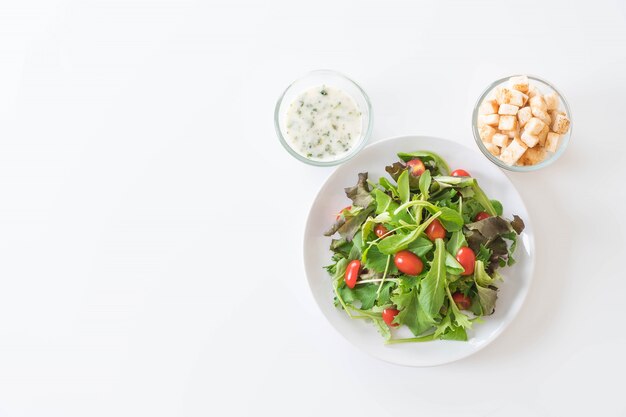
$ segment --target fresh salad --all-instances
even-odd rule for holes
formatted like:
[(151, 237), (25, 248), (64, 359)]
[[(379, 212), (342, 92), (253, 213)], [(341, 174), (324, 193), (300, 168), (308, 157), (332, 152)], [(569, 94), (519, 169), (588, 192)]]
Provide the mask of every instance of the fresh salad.
[[(440, 339), (466, 341), (473, 323), (495, 312), (498, 282), (503, 279), (497, 269), (513, 264), (517, 238), (524, 228), (523, 220), (514, 214), (512, 221), (502, 217), (503, 208), (500, 201), (489, 199), (468, 171), (460, 169), (451, 172), (446, 162), (434, 152), (419, 151), (398, 154), (400, 160), (385, 168), (393, 182), (382, 176), (377, 183), (370, 180), (367, 173), (359, 173), (357, 185), (344, 189), (352, 204), (340, 211), (334, 224), (324, 235), (334, 237), (331, 242), (332, 264), (325, 268), (332, 277), (336, 306), (346, 312), (349, 317), (371, 321), (388, 343), (420, 342)], [(394, 339), (391, 328), (407, 326), (415, 337)]]

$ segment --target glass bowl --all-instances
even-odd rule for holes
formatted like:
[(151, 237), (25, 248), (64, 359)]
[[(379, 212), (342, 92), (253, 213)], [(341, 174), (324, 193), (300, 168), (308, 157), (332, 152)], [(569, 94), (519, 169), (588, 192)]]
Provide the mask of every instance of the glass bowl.
[(488, 151), (484, 145), (480, 137), (477, 122), (479, 108), (484, 99), (497, 87), (506, 84), (511, 77), (520, 76), (518, 75), (511, 75), (511, 76), (499, 79), (489, 85), (480, 96), (475, 104), (472, 116), (472, 131), (477, 145), (482, 152), (491, 162), (504, 169), (517, 172), (526, 172), (535, 171), (545, 167), (553, 163), (563, 154), (569, 143), (573, 127), (573, 120), (570, 108), (563, 94), (547, 81), (541, 78), (535, 76), (527, 75), (529, 81), (539, 89), (543, 95), (554, 92), (558, 95), (560, 101), (560, 105), (559, 109), (565, 111), (570, 121), (569, 131), (561, 136), (559, 146), (555, 153), (548, 152), (548, 156), (538, 164), (522, 166), (516, 165), (508, 165)]
[[(276, 132), (280, 142), (291, 155), (302, 162), (316, 166), (332, 166), (340, 164), (352, 158), (365, 146), (371, 135), (373, 121), (371, 104), (367, 95), (359, 85), (344, 75), (332, 70), (317, 70), (309, 73), (290, 84), (283, 93), (278, 100), (275, 109), (274, 121)], [(362, 114), (361, 136), (355, 141), (351, 150), (337, 159), (329, 160), (314, 160), (300, 154), (291, 147), (286, 132), (286, 114), (290, 104), (305, 90), (321, 85), (327, 85), (340, 89), (352, 97), (358, 106)]]

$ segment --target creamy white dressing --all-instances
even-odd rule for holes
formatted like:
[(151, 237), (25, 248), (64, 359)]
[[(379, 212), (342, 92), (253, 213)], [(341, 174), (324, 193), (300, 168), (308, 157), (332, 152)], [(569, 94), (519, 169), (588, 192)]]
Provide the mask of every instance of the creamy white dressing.
[(300, 94), (289, 106), (286, 116), (286, 130), (287, 140), (291, 147), (301, 155), (311, 160), (326, 161), (339, 159), (346, 155), (361, 138), (362, 124), (362, 114), (357, 104), (353, 98), (342, 90), (330, 86), (322, 85), (307, 90)]

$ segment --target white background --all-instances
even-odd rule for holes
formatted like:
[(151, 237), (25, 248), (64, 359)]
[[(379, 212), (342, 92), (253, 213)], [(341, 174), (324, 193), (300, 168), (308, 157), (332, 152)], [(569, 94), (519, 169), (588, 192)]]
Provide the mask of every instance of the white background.
[[(601, 0), (587, 2), (419, 1), (221, 1), (56, 1), (0, 3), (0, 416), (34, 416), (401, 415), (483, 416), (626, 415), (622, 379), (626, 370), (624, 177), (626, 74), (626, 2)], [(281, 148), (272, 127), (275, 100), (290, 81), (316, 68), (333, 68), (352, 76), (370, 94), (376, 116), (372, 141), (412, 133), (440, 136), (474, 147), (470, 126), (471, 108), (482, 88), (497, 77), (526, 72), (547, 78), (565, 93), (573, 110), (574, 130), (570, 148), (555, 165), (533, 174), (509, 174), (528, 205), (537, 234), (537, 268), (530, 294), (516, 321), (491, 345), (471, 358), (437, 368), (404, 368), (380, 362), (351, 347), (324, 319), (309, 293), (302, 266), (302, 233), (309, 206), (330, 170), (301, 165)]]

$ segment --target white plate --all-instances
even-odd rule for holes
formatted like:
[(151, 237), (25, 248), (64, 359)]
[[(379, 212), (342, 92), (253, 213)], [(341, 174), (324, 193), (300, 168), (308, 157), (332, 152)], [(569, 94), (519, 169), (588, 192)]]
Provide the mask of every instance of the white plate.
[[(528, 212), (518, 192), (504, 173), (481, 154), (451, 141), (432, 137), (418, 136), (408, 136), (389, 139), (368, 146), (355, 157), (338, 168), (328, 179), (318, 193), (308, 217), (304, 238), (304, 260), (308, 281), (315, 300), (330, 323), (351, 343), (375, 357), (396, 364), (411, 366), (432, 366), (451, 362), (468, 356), (487, 346), (507, 327), (517, 314), (528, 292), (534, 267), (534, 235)], [(485, 318), (483, 323), (475, 323), (468, 342), (444, 341), (387, 345), (372, 323), (350, 319), (344, 311), (335, 308), (330, 277), (322, 267), (331, 263), (330, 238), (322, 235), (332, 224), (338, 211), (350, 203), (344, 193), (344, 188), (356, 184), (358, 172), (369, 172), (369, 178), (375, 181), (381, 176), (387, 176), (384, 167), (397, 160), (397, 152), (410, 152), (416, 150), (429, 150), (440, 154), (448, 163), (452, 170), (459, 168), (466, 169), (476, 179), (489, 197), (501, 201), (504, 207), (504, 217), (511, 218), (515, 213), (524, 220), (526, 227), (519, 240), (515, 256), (517, 263), (513, 266), (500, 270), (506, 282), (499, 284), (500, 290), (494, 314)], [(392, 330), (400, 337), (411, 337), (407, 329)]]

